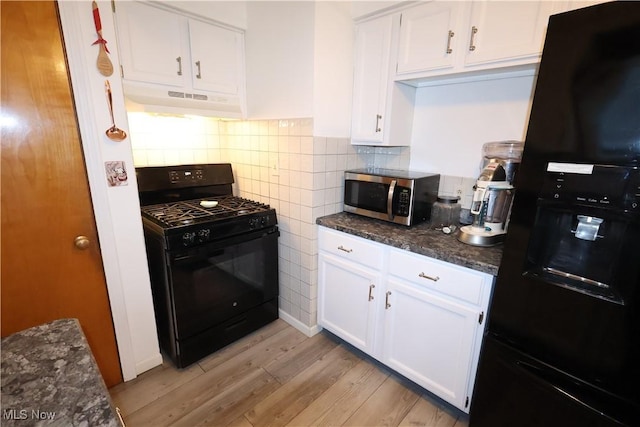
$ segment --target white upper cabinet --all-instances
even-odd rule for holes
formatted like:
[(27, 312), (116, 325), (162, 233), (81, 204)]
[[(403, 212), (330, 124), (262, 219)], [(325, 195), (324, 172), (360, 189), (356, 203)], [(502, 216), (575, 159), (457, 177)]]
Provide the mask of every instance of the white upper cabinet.
[(244, 33), (240, 30), (146, 2), (124, 1), (117, 3), (116, 12), (117, 32), (121, 66), (126, 95), (137, 101), (136, 96), (144, 98), (150, 94), (149, 89), (158, 88), (153, 94), (158, 98), (164, 96), (185, 99), (185, 107), (216, 109), (239, 114), (239, 108), (244, 105), (245, 78), (244, 59)]
[(353, 145), (406, 146), (410, 145), (414, 102), (415, 102), (415, 88), (393, 81), (392, 58), (397, 56), (397, 30), (399, 22), (399, 15), (383, 17), (360, 23), (356, 27), (354, 78), (352, 113), (352, 129), (351, 140)]
[(399, 48), (397, 62), (397, 73), (401, 74), (419, 71), (454, 68), (454, 47), (461, 36), (459, 32), (464, 4), (460, 2), (432, 2), (410, 9), (402, 13), (401, 18)]
[(243, 74), (239, 71), (243, 69), (243, 37), (241, 33), (212, 25), (192, 19), (188, 21), (189, 33), (193, 87), (197, 89), (228, 94), (238, 94), (241, 84), (239, 80)]
[(497, 1), (441, 2), (437, 1), (425, 3), (401, 11), (400, 39), (395, 80), (418, 82), (423, 78), (482, 72), (534, 64), (539, 61), (543, 46), (549, 16), (567, 8), (566, 1)]
[(391, 40), (392, 18), (390, 16), (360, 24), (356, 28), (354, 86), (353, 102), (352, 139), (357, 140), (362, 140), (381, 143), (383, 139), (383, 115), (385, 111), (387, 87), (389, 83), (389, 71)]
[(516, 61), (522, 59), (530, 59), (530, 62), (537, 62), (542, 51), (548, 19), (554, 10), (554, 2), (550, 1), (476, 1), (471, 4), (471, 18), (467, 27), (468, 35), (468, 44), (465, 57), (464, 65), (469, 66), (499, 61)]
[(174, 13), (136, 2), (118, 2), (117, 10), (118, 39), (123, 70), (125, 79), (151, 83), (156, 83), (180, 87), (184, 86), (185, 77), (184, 70), (188, 60), (184, 52), (188, 42), (186, 38), (186, 19), (181, 19)]

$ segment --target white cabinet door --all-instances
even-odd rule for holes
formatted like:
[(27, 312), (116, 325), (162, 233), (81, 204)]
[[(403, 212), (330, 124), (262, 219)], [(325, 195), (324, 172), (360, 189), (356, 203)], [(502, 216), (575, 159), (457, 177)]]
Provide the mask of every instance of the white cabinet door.
[(420, 71), (452, 68), (462, 34), (459, 29), (461, 25), (460, 19), (465, 5), (461, 2), (430, 2), (407, 10), (402, 13), (401, 18), (398, 55), (397, 62), (397, 75)]
[(189, 79), (189, 75), (185, 72), (189, 59), (184, 50), (185, 43), (186, 19), (179, 18), (176, 14), (137, 2), (117, 2), (117, 25), (120, 59), (125, 79), (150, 83), (156, 83), (178, 87), (184, 86), (185, 79)]
[(380, 287), (381, 277), (379, 272), (354, 263), (342, 260), (335, 256), (320, 252), (319, 257), (318, 324), (358, 348), (368, 353), (372, 352), (375, 333), (375, 308), (378, 301), (377, 293)]
[(466, 66), (498, 61), (513, 60), (530, 57), (536, 59), (542, 51), (548, 19), (555, 6), (553, 1), (473, 1), (471, 5), (471, 19), (469, 24), (468, 43), (466, 48), (467, 54), (464, 62)]
[(390, 367), (457, 407), (467, 412), (470, 398), (467, 392), (472, 366), (474, 342), (479, 325), (479, 311), (467, 306), (434, 294), (413, 284), (395, 279), (388, 279), (384, 297), (386, 302), (383, 353), (383, 362)]
[(388, 16), (358, 24), (356, 28), (353, 106), (352, 117), (352, 140), (357, 141), (382, 142), (383, 138), (387, 91), (389, 80), (390, 54), (391, 41), (392, 19), (389, 15)]
[(244, 47), (244, 38), (242, 33), (195, 20), (189, 19), (189, 36), (191, 51), (191, 78), (194, 89), (233, 95), (239, 95), (244, 73), (244, 61), (243, 57)]

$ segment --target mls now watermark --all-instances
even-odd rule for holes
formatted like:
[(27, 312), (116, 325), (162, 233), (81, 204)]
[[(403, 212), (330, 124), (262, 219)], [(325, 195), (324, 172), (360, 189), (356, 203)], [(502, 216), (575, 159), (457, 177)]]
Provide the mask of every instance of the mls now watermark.
[(6, 409), (2, 411), (2, 418), (8, 420), (54, 420), (56, 415), (55, 411), (44, 411), (37, 409), (33, 409), (29, 410), (25, 409)]

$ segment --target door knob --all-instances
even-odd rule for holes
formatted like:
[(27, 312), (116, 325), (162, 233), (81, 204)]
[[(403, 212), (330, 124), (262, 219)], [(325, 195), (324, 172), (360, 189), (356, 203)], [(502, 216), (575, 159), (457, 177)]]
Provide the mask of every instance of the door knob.
[(86, 249), (90, 245), (90, 241), (88, 237), (81, 235), (79, 236), (78, 236), (74, 239), (74, 243), (77, 248), (82, 250)]

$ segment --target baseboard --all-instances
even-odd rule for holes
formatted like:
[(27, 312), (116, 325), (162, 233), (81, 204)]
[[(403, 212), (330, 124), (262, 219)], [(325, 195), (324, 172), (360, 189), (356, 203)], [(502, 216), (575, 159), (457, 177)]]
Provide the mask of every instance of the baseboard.
[[(163, 362), (162, 356), (160, 352), (142, 361), (136, 362), (136, 375), (140, 375), (140, 374), (162, 364)], [(128, 381), (134, 378), (125, 379), (125, 377), (124, 381)]]
[(304, 324), (287, 313), (279, 309), (279, 317), (284, 321), (304, 334), (309, 337), (313, 336), (322, 331), (322, 327), (318, 325), (311, 326), (311, 327)]

